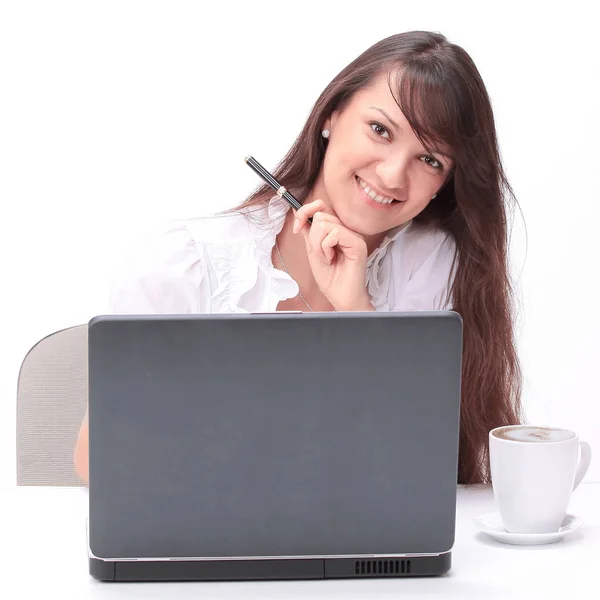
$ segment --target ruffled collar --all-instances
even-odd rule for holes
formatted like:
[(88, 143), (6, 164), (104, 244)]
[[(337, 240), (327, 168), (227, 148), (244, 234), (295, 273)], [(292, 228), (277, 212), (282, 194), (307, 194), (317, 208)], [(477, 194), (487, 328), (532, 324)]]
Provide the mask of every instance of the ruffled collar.
[(287, 201), (276, 195), (269, 200), (268, 205), (261, 205), (255, 215), (253, 210), (252, 220), (256, 222), (255, 229), (256, 238), (255, 257), (258, 269), (265, 271), (270, 278), (271, 286), (271, 292), (268, 302), (270, 310), (275, 311), (280, 301), (297, 296), (299, 292), (299, 287), (296, 281), (285, 271), (276, 268), (272, 261), (272, 254), (277, 235), (282, 231), (288, 212), (291, 208)]

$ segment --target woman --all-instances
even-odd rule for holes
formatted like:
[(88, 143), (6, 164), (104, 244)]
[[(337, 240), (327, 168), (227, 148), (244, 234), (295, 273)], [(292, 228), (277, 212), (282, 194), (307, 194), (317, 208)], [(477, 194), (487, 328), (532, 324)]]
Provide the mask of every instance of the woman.
[[(117, 313), (182, 313), (292, 310), (343, 311), (454, 310), (462, 316), (464, 331), (459, 483), (489, 482), (488, 430), (520, 421), (520, 373), (511, 314), (512, 289), (508, 271), (507, 210), (514, 197), (501, 165), (491, 104), (478, 71), (467, 53), (438, 33), (410, 32), (392, 36), (375, 44), (340, 72), (319, 97), (298, 139), (273, 174), (304, 204), (296, 213), (266, 186), (262, 186), (241, 205), (222, 215), (174, 223), (130, 261), (114, 285), (111, 310)], [(87, 482), (87, 414), (75, 450), (76, 469)]]

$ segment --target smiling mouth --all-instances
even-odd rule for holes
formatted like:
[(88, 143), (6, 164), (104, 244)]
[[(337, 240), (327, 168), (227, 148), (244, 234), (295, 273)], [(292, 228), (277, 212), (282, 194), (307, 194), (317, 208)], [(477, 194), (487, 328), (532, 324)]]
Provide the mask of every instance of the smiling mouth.
[(399, 200), (389, 197), (381, 196), (371, 189), (369, 185), (358, 176), (355, 177), (358, 183), (369, 197), (374, 201), (380, 204), (384, 204), (385, 205), (399, 202)]

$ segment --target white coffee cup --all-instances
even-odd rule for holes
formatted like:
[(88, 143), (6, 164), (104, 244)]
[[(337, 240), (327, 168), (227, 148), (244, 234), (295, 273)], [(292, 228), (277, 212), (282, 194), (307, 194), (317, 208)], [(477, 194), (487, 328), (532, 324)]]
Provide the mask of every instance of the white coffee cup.
[(545, 533), (558, 531), (566, 514), (572, 492), (578, 487), (588, 469), (591, 459), (591, 448), (586, 442), (580, 441), (576, 433), (567, 429), (522, 425), (498, 427), (489, 432), (489, 443), (492, 486), (501, 518), (506, 530), (512, 533)]

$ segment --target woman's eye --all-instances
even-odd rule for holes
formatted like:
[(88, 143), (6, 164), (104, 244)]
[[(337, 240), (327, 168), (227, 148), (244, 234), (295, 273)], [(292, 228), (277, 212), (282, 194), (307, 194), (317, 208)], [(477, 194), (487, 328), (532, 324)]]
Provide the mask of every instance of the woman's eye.
[[(391, 139), (389, 132), (385, 126), (378, 122), (371, 122), (370, 125), (371, 129), (379, 136), (385, 139)], [(442, 171), (444, 168), (443, 164), (438, 160), (431, 156), (426, 156), (421, 158), (426, 164), (434, 168), (434, 169)]]
[(436, 159), (430, 156), (426, 156), (424, 157), (423, 158), (424, 162), (429, 165), (436, 169), (442, 170), (443, 166), (441, 162)]
[[(370, 125), (374, 132), (381, 137), (385, 137), (383, 139), (389, 139), (389, 133), (387, 129), (381, 124), (377, 122), (371, 122)], [(387, 138), (385, 136), (385, 134), (387, 134)]]

